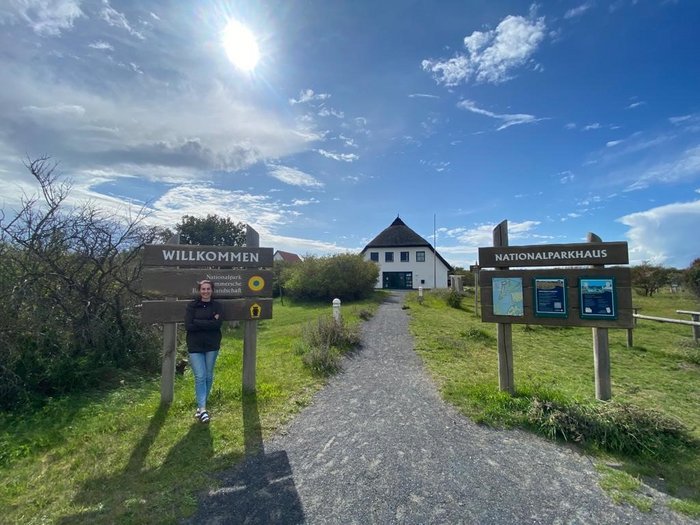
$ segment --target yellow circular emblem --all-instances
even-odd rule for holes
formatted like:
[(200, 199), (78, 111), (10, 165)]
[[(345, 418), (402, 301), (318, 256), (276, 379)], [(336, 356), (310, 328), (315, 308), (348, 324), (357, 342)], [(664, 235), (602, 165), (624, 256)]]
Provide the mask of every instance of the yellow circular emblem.
[(248, 286), (250, 290), (255, 291), (260, 291), (264, 288), (265, 284), (265, 280), (260, 276), (255, 275), (251, 277), (248, 281)]

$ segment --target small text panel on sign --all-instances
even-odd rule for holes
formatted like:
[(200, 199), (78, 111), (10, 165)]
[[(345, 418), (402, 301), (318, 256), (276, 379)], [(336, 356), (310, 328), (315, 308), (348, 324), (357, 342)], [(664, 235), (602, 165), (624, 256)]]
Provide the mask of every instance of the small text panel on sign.
[(168, 269), (146, 268), (143, 270), (142, 291), (146, 296), (156, 298), (163, 297), (192, 298), (197, 295), (197, 284), (200, 280), (207, 279), (214, 283), (214, 298), (263, 297), (272, 297), (273, 272), (271, 270), (237, 269), (226, 270), (220, 269)]
[[(217, 300), (224, 307), (224, 321), (272, 319), (272, 299), (266, 298), (251, 298), (249, 299), (227, 300)], [(142, 306), (142, 321), (148, 323), (173, 323), (184, 322), (186, 306), (190, 301), (143, 301)]]

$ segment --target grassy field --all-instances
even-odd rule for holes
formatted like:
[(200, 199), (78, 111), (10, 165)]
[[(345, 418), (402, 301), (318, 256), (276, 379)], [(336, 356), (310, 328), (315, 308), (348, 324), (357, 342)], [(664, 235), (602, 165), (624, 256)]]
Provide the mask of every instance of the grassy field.
[[(0, 523), (45, 524), (172, 523), (194, 512), (198, 492), (216, 485), (215, 473), (238, 463), (246, 452), (261, 447), (262, 440), (302, 408), (325, 382), (310, 373), (292, 349), (304, 324), (331, 313), (331, 305), (308, 304), (283, 306), (275, 300), (273, 320), (259, 321), (257, 363), (257, 396), (241, 396), (242, 362), (242, 332), (240, 328), (227, 330), (217, 366), (214, 389), (209, 405), (213, 420), (207, 427), (194, 421), (193, 379), (190, 370), (176, 379), (174, 403), (167, 407), (160, 406), (159, 378), (147, 381), (125, 380), (121, 389), (53, 400), (37, 413), (0, 414)], [(350, 324), (357, 322), (359, 313), (375, 309), (382, 296), (378, 293), (376, 299), (343, 305), (343, 317)]]
[[(564, 406), (601, 407), (595, 399), (594, 374), (591, 330), (583, 328), (550, 328), (539, 326), (513, 325), (514, 371), (516, 394), (513, 398), (498, 391), (496, 330), (493, 324), (482, 323), (475, 314), (473, 295), (462, 300), (461, 309), (447, 307), (444, 295), (428, 294), (421, 306), (413, 293), (407, 299), (417, 349), (438, 385), (444, 398), (477, 422), (498, 426), (520, 426), (547, 434), (547, 427), (534, 427), (528, 417), (542, 401)], [(700, 439), (700, 347), (693, 342), (691, 327), (640, 320), (634, 332), (634, 347), (626, 348), (626, 330), (610, 330), (613, 403), (605, 406), (621, 407), (620, 412), (629, 413), (628, 406), (640, 407), (642, 413), (660, 414), (671, 422), (681, 422), (690, 440)], [(644, 510), (655, 504), (637, 491), (640, 478), (673, 496), (672, 507), (691, 515), (700, 516), (700, 449), (693, 444), (665, 449), (662, 442), (650, 444), (649, 453), (633, 454), (614, 454), (590, 441), (587, 448), (600, 457), (603, 485), (616, 500), (629, 502)], [(675, 313), (676, 309), (700, 311), (700, 302), (687, 295), (661, 293), (653, 298), (634, 296), (634, 303), (644, 315), (689, 319)], [(612, 429), (624, 439), (625, 429)]]

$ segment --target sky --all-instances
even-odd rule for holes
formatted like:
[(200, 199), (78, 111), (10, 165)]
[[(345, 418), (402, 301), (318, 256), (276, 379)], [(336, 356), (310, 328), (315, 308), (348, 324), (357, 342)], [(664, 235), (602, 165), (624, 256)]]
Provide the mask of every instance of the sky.
[(477, 261), (478, 247), (491, 246), (493, 227), (507, 219), (511, 245), (579, 243), (592, 231), (606, 241), (628, 241), (631, 264), (644, 262), (685, 269), (700, 253), (700, 2), (693, 0), (551, 0), (538, 3), (500, 0), (422, 1), (400, 0), (159, 1), (153, 0), (3, 0), (0, 6), (0, 207), (8, 215), (39, 188), (24, 167), (26, 159), (48, 154), (58, 164), (58, 172), (72, 181), (71, 202), (90, 201), (109, 212), (130, 213), (143, 208), (149, 223), (174, 228), (185, 215), (216, 214), (249, 224), (259, 232), (261, 245), (308, 256), (360, 251), (398, 216), (433, 245), (451, 265), (467, 267)]

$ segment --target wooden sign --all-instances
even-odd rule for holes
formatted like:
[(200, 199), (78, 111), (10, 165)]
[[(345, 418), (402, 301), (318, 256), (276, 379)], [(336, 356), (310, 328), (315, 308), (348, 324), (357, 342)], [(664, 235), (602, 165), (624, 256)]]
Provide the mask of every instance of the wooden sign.
[[(252, 299), (228, 300), (219, 300), (224, 309), (224, 320), (228, 321), (235, 320), (256, 320), (272, 318), (272, 299), (266, 298), (250, 298)], [(184, 322), (186, 306), (190, 301), (142, 301), (142, 321), (146, 323), (179, 323)]]
[(250, 268), (273, 267), (273, 248), (235, 247), (196, 245), (167, 245), (145, 245), (144, 250), (144, 266), (211, 267), (227, 267)]
[(179, 269), (145, 268), (142, 273), (142, 293), (151, 298), (174, 297), (185, 299), (197, 297), (198, 291), (198, 281), (205, 279), (212, 281), (214, 288), (214, 298), (272, 297), (273, 272), (269, 270), (249, 269), (201, 269), (197, 268)]
[(632, 328), (634, 323), (633, 317), (630, 268), (625, 267), (605, 268), (514, 270), (481, 270), (479, 274), (482, 309), (482, 321), (486, 322), (562, 326)]
[(585, 243), (513, 246), (479, 247), (479, 268), (489, 268), (550, 266), (554, 267), (563, 266), (578, 266), (624, 264), (629, 264), (628, 247), (627, 242), (602, 242), (598, 243)]

